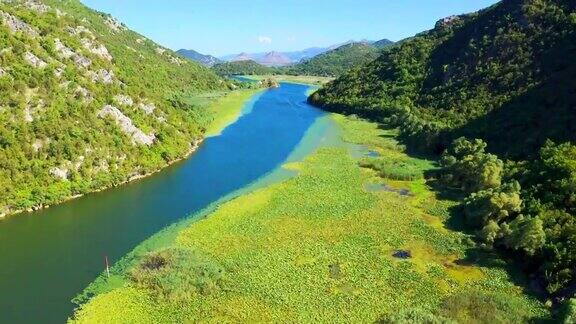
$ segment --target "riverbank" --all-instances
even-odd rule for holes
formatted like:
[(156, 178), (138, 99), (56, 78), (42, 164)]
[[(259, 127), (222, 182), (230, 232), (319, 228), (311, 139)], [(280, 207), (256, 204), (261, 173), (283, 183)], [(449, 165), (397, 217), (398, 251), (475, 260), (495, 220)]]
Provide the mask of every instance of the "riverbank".
[[(394, 132), (382, 130), (372, 123), (335, 116), (343, 131), (343, 139), (351, 144), (338, 148), (323, 148), (301, 162), (289, 163), (286, 167), (299, 173), (294, 178), (244, 195), (222, 205), (194, 224), (186, 224), (171, 231), (171, 238), (148, 254), (142, 254), (108, 283), (108, 287), (85, 304), (76, 314), (76, 322), (173, 322), (196, 321), (271, 322), (292, 319), (297, 322), (373, 322), (381, 318), (450, 319), (460, 321), (515, 322), (548, 317), (547, 310), (540, 302), (526, 294), (513, 281), (522, 279), (507, 272), (505, 262), (492, 255), (483, 255), (470, 244), (466, 235), (452, 230), (446, 225), (453, 202), (438, 198), (423, 180), (423, 173), (433, 167), (432, 163), (408, 157), (396, 141)], [(385, 178), (370, 169), (360, 168), (359, 162), (366, 159), (382, 159), (394, 166), (413, 165), (410, 181), (398, 181), (393, 171)]]
[(288, 83), (303, 84), (316, 86), (320, 86), (325, 84), (335, 79), (331, 77), (313, 76), (305, 76), (283, 75), (248, 75), (246, 76), (242, 76), (248, 79), (259, 81), (264, 79), (268, 79), (268, 78), (276, 80), (279, 82)]
[(259, 92), (264, 91), (262, 89), (239, 90), (231, 92), (227, 94), (208, 101), (207, 108), (213, 116), (212, 122), (210, 124), (203, 137), (195, 140), (191, 143), (188, 151), (183, 155), (167, 162), (161, 167), (144, 174), (133, 174), (128, 176), (126, 180), (117, 183), (92, 190), (86, 193), (72, 195), (64, 198), (55, 204), (47, 205), (37, 205), (25, 210), (21, 209), (13, 210), (9, 208), (0, 212), (0, 220), (23, 213), (28, 213), (42, 210), (92, 194), (101, 192), (143, 179), (153, 175), (176, 163), (189, 158), (200, 146), (206, 137), (217, 136), (224, 129), (238, 119), (241, 114), (245, 103), (252, 98)]

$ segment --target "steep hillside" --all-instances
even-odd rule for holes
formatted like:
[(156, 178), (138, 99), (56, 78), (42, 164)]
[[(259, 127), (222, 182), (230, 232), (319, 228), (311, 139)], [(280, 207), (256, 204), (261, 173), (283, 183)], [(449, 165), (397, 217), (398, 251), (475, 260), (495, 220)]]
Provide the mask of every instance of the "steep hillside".
[(379, 55), (379, 49), (367, 43), (351, 43), (319, 55), (311, 59), (298, 64), (288, 69), (289, 74), (326, 76), (337, 76), (343, 74), (352, 68), (366, 64), (376, 59)]
[(460, 135), (467, 135), (487, 139), (490, 150), (512, 156), (525, 156), (535, 153), (547, 138), (560, 141), (574, 139), (576, 115), (571, 111), (576, 103), (573, 86), (565, 80), (574, 79), (576, 65), (572, 59), (576, 54), (576, 17), (574, 12), (575, 2), (566, 0), (546, 1), (504, 1), (477, 14), (450, 17), (439, 21), (435, 29), (412, 38), (389, 50), (371, 64), (350, 72), (318, 92), (310, 101), (333, 110), (361, 113), (381, 118), (393, 113), (391, 108), (403, 107), (410, 108), (415, 118), (420, 118), (431, 128), (442, 131), (439, 148), (445, 147), (450, 140)]
[(310, 101), (329, 110), (361, 115), (399, 129), (403, 141), (412, 149), (428, 152), (444, 152), (440, 161), (441, 170), (432, 179), (439, 190), (458, 198), (460, 205), (454, 209), (454, 221), (475, 234), (481, 250), (494, 247), (520, 260), (518, 265), (531, 275), (533, 287), (540, 287), (556, 304), (576, 295), (576, 87), (573, 81), (576, 77), (576, 2), (567, 0), (506, 0), (472, 15), (448, 17), (439, 21), (434, 29), (403, 42), (387, 50), (374, 62), (346, 74), (311, 96)]
[(228, 62), (217, 64), (212, 68), (217, 74), (222, 76), (241, 75), (262, 75), (273, 74), (275, 70), (273, 68), (262, 65), (252, 60), (242, 60), (238, 61)]
[(42, 2), (36, 1), (3, 1), (0, 5), (0, 155), (0, 215), (57, 203), (67, 198), (121, 183), (129, 179), (158, 169), (171, 161), (185, 156), (201, 137), (209, 117), (201, 110), (182, 103), (182, 95), (222, 89), (226, 84), (209, 69), (180, 58), (172, 52), (131, 31), (112, 17), (89, 9), (76, 0), (67, 1), (47, 0)]
[(177, 53), (184, 57), (188, 58), (201, 64), (206, 66), (211, 67), (216, 64), (221, 63), (221, 60), (211, 55), (208, 55), (202, 54), (194, 50), (191, 50), (181, 49), (177, 51)]

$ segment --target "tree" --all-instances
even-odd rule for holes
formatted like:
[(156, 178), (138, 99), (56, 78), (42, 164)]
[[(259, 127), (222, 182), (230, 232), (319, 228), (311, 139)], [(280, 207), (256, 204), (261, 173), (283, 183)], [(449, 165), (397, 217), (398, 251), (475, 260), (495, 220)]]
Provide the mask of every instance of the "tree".
[(443, 173), (442, 180), (448, 185), (458, 187), (466, 193), (471, 193), (492, 188), (500, 187), (504, 164), (497, 156), (485, 152), (486, 144), (482, 140), (478, 139), (470, 141), (463, 137), (454, 141), (453, 144), (443, 155), (440, 163), (443, 168)]

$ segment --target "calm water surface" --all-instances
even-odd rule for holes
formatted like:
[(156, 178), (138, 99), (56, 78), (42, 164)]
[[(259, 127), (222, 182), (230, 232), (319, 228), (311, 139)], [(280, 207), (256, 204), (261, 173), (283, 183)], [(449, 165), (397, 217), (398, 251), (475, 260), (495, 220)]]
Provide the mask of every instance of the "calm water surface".
[(321, 121), (327, 119), (325, 113), (306, 104), (306, 85), (282, 84), (281, 88), (266, 91), (248, 103), (241, 118), (224, 130), (220, 136), (208, 138), (192, 157), (146, 179), (107, 191), (90, 195), (43, 211), (11, 217), (0, 222), (0, 323), (62, 323), (71, 313), (74, 305), (69, 301), (103, 271), (103, 259), (106, 254), (112, 263), (118, 260), (141, 242), (168, 225), (172, 224), (249, 184), (278, 168), (291, 155), (305, 155), (308, 149), (319, 144), (337, 126)]

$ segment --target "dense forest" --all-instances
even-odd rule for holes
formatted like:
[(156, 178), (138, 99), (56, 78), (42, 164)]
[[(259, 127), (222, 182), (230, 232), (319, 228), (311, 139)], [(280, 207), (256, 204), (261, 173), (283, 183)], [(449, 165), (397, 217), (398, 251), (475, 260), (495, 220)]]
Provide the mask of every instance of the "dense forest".
[(337, 48), (290, 67), (286, 68), (286, 73), (296, 75), (332, 76), (338, 76), (343, 74), (347, 71), (357, 66), (364, 65), (376, 59), (379, 55), (380, 49), (368, 43), (351, 43)]
[(440, 189), (463, 198), (455, 214), (470, 229), (476, 233), (478, 244), (486, 249), (495, 248), (517, 257), (524, 270), (530, 274), (533, 282), (558, 302), (574, 296), (576, 289), (576, 163), (575, 128), (576, 87), (573, 81), (576, 75), (576, 2), (569, 0), (506, 0), (477, 13), (441, 19), (434, 28), (388, 49), (373, 62), (354, 69), (313, 94), (309, 101), (330, 111), (359, 115), (400, 129), (400, 136), (411, 151), (426, 154), (442, 154), (440, 171), (435, 174)]
[(262, 75), (277, 74), (277, 68), (268, 67), (260, 64), (252, 60), (247, 60), (245, 61), (238, 61), (219, 63), (213, 66), (212, 68), (217, 74), (222, 76), (243, 75)]
[(210, 70), (181, 58), (174, 53), (131, 31), (111, 16), (88, 9), (78, 1), (64, 1), (5, 1), (0, 4), (0, 142), (0, 215), (53, 204), (70, 197), (121, 183), (133, 177), (156, 170), (171, 161), (185, 156), (202, 135), (210, 117), (201, 109), (187, 104), (186, 97), (202, 92), (227, 89), (227, 83)]

